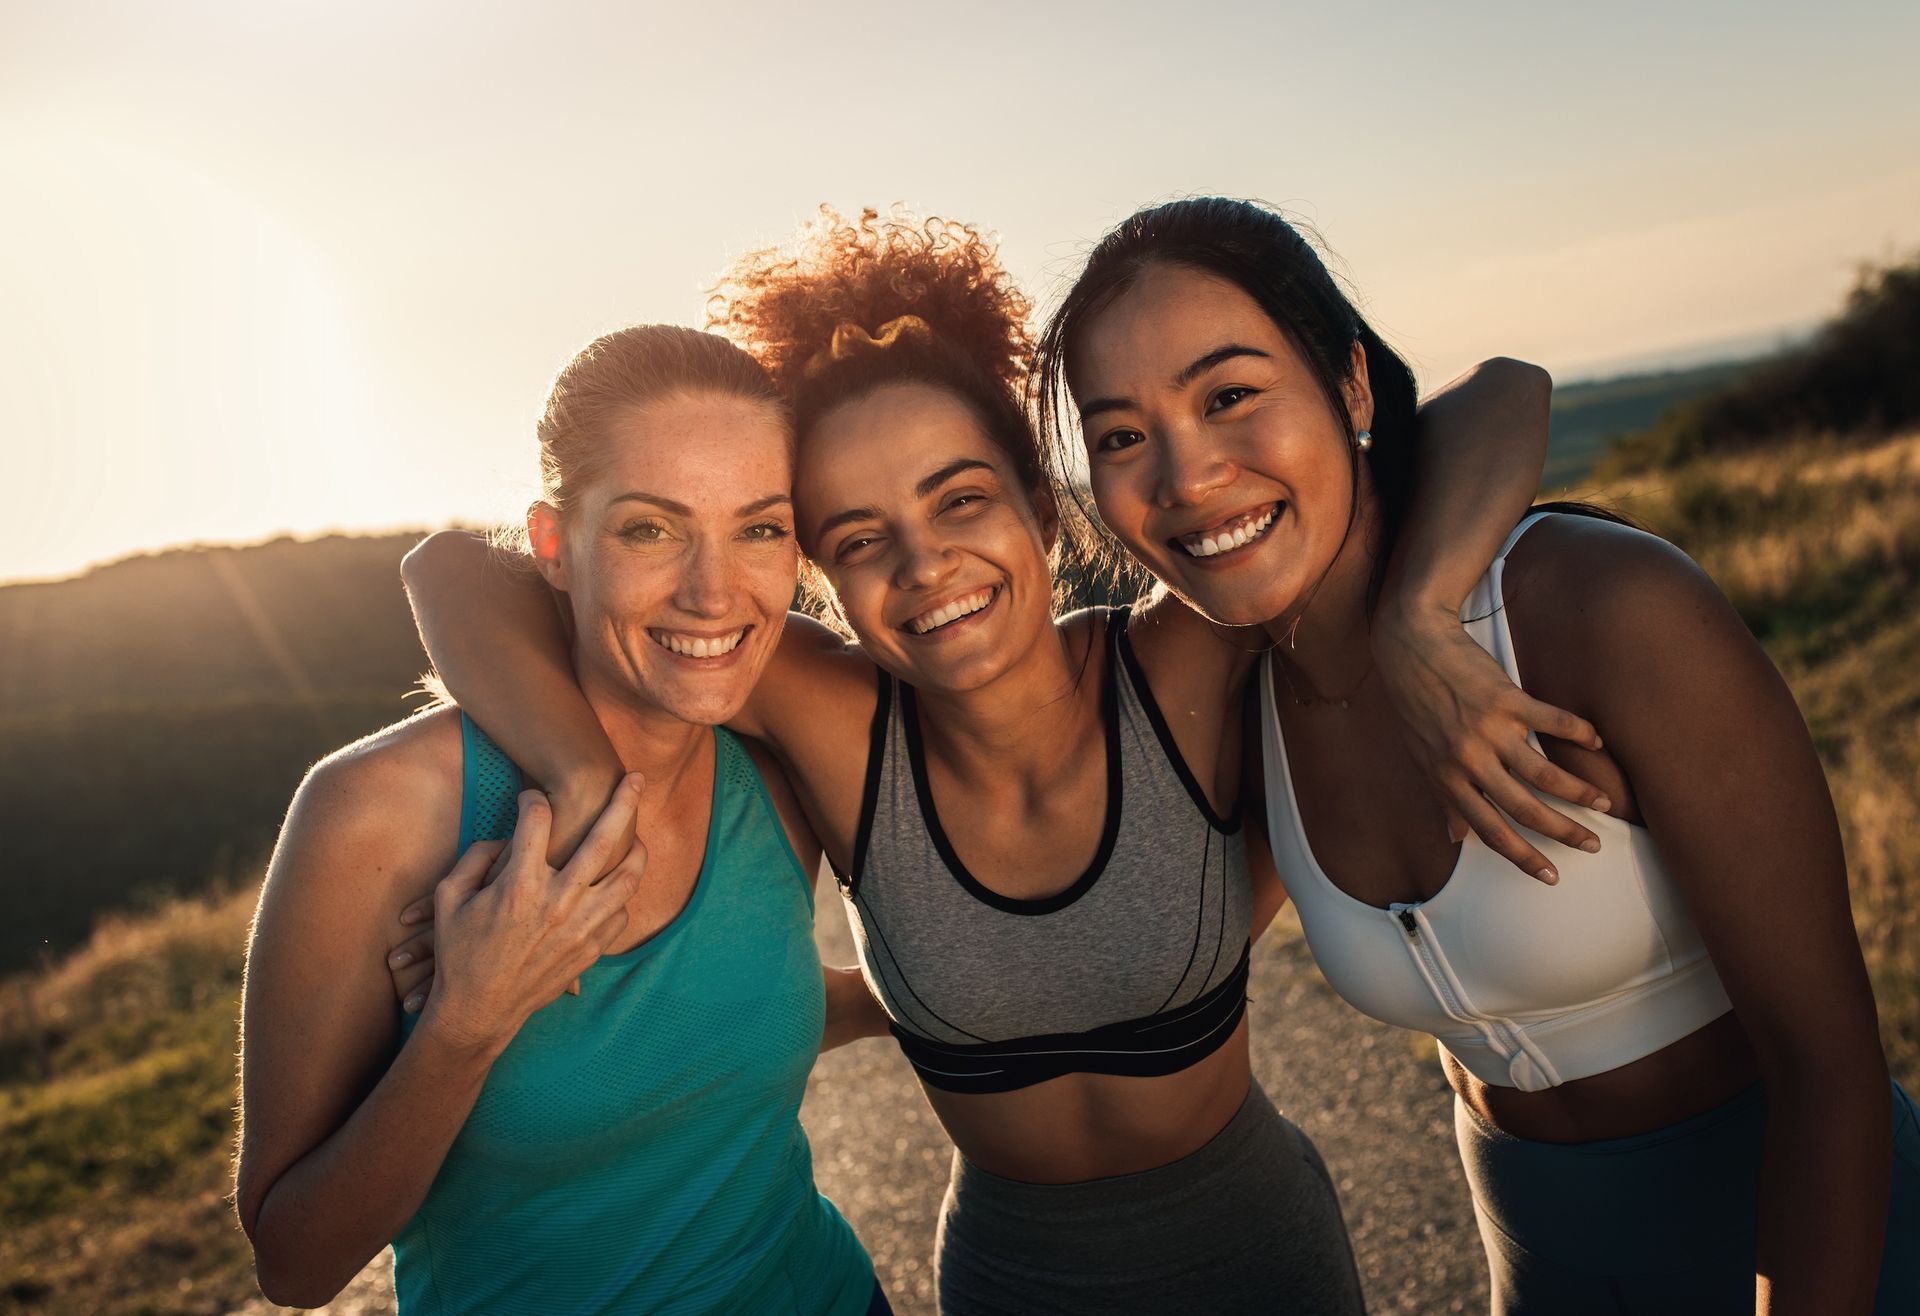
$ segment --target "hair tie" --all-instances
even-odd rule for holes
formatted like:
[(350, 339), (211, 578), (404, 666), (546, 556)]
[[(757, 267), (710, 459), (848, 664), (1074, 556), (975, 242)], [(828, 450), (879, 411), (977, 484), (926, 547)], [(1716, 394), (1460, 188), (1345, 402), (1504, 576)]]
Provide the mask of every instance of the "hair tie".
[(841, 321), (834, 329), (828, 345), (810, 358), (803, 370), (803, 377), (813, 378), (833, 363), (850, 359), (862, 353), (883, 351), (908, 336), (932, 338), (932, 328), (922, 317), (908, 313), (888, 321), (872, 332), (850, 321)]

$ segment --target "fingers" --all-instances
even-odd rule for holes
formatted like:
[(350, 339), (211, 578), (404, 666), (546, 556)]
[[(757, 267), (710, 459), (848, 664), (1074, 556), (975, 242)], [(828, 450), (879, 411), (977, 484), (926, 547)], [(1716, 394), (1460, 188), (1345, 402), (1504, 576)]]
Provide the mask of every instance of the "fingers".
[(637, 805), (644, 779), (635, 772), (622, 780), (586, 837), (559, 875), (564, 882), (583, 886), (593, 883), (605, 873), (618, 849), (631, 841)]
[(425, 962), (417, 962), (392, 973), (391, 977), (395, 988), (396, 998), (401, 1001), (404, 1009), (407, 1001), (418, 999), (423, 1003), (435, 975), (435, 964), (429, 960)]
[(399, 920), (403, 926), (411, 926), (432, 921), (434, 917), (433, 896), (426, 896), (405, 907), (401, 912)]
[(1603, 743), (1597, 731), (1590, 722), (1554, 705), (1523, 695), (1524, 702), (1519, 710), (1520, 720), (1535, 733), (1548, 736), (1596, 751), (1603, 749)]
[(621, 779), (621, 773), (606, 775), (596, 769), (576, 776), (568, 776), (549, 784), (549, 797), (554, 807), (554, 823), (549, 839), (548, 864), (557, 870), (565, 866), (610, 800)]
[(1442, 800), (1441, 805), (1446, 824), (1449, 841), (1453, 844), (1461, 844), (1471, 833), (1472, 829), (1460, 812), (1449, 800)]
[(1527, 843), (1486, 797), (1470, 789), (1455, 794), (1454, 803), (1466, 821), (1488, 847), (1528, 874), (1549, 885), (1557, 883), (1558, 873), (1539, 851)]
[(1612, 809), (1612, 801), (1600, 789), (1529, 748), (1508, 763), (1509, 770), (1536, 790), (1562, 800), (1604, 813)]
[(1585, 827), (1546, 804), (1513, 777), (1503, 775), (1483, 784), (1483, 793), (1516, 823), (1571, 848), (1596, 854), (1601, 846), (1598, 837)]
[(647, 853), (637, 841), (633, 851), (605, 878), (586, 889), (579, 916), (591, 923), (610, 916), (613, 910), (624, 910), (638, 890), (644, 874)]
[[(598, 949), (598, 954), (604, 954), (608, 948), (615, 944), (626, 930), (629, 923), (629, 915), (624, 906), (611, 911), (594, 926), (592, 938)], [(577, 979), (575, 985), (577, 991)]]
[[(459, 859), (452, 870), (437, 885), (428, 902), (434, 919), (443, 919), (453, 910), (459, 908), (480, 886), (491, 864), (503, 848), (503, 843), (496, 841), (484, 841), (473, 844)], [(424, 902), (417, 902), (402, 913), (402, 923), (410, 922), (407, 915)]]
[(481, 882), (482, 889), (490, 887), (501, 880), (512, 861), (512, 851), (506, 842), (500, 842), (500, 850)]
[(387, 962), (396, 997), (409, 1012), (415, 1012), (423, 1005), (435, 971), (432, 931), (428, 930), (404, 942), (388, 954)]
[[(591, 924), (579, 947), (578, 961), (581, 972), (591, 967), (624, 932), (628, 924), (628, 913), (622, 906), (604, 914)], [(545, 1004), (550, 1004), (562, 994), (577, 996), (581, 995), (581, 980), (577, 975), (557, 994)]]
[(545, 871), (545, 858), (552, 819), (550, 803), (542, 792), (528, 789), (518, 795), (518, 816), (507, 854), (506, 871)]
[(430, 961), (434, 955), (434, 933), (429, 929), (402, 942), (391, 951), (386, 959), (390, 972), (397, 973), (411, 965)]
[[(603, 914), (591, 927), (586, 940), (586, 961), (582, 966), (583, 971), (609, 951), (628, 927), (630, 917), (624, 905)], [(566, 994), (576, 996), (581, 995), (581, 980), (576, 976), (565, 989)]]
[(646, 846), (635, 837), (627, 853), (603, 876), (598, 878), (594, 885), (603, 886), (618, 879), (626, 879), (629, 883), (627, 891), (630, 896), (644, 875), (649, 856)]

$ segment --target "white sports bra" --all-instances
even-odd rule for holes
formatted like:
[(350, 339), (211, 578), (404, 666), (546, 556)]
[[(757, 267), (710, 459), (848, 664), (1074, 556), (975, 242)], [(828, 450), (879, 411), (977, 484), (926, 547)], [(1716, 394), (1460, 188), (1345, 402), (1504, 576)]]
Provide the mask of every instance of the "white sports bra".
[[(1599, 836), (1603, 849), (1594, 856), (1519, 828), (1561, 874), (1558, 886), (1542, 885), (1470, 834), (1444, 887), (1425, 901), (1374, 907), (1340, 891), (1317, 864), (1301, 822), (1273, 697), (1270, 654), (1259, 670), (1268, 826), (1274, 857), (1321, 971), (1334, 989), (1360, 1010), (1384, 1021), (1432, 1033), (1469, 1072), (1488, 1084), (1534, 1092), (1617, 1068), (1669, 1046), (1732, 1009), (1729, 999), (1646, 829), (1600, 813), (1551, 800)], [(1547, 513), (1522, 520), (1461, 609), (1468, 632), (1520, 683), (1501, 587), (1505, 557), (1524, 533)]]

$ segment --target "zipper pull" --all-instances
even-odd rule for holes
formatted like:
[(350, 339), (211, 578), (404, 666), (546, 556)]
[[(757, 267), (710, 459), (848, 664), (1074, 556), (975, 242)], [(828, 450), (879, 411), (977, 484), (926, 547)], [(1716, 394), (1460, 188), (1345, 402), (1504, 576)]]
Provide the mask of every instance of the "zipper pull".
[(1418, 938), (1418, 926), (1411, 908), (1402, 908), (1394, 912), (1410, 938)]

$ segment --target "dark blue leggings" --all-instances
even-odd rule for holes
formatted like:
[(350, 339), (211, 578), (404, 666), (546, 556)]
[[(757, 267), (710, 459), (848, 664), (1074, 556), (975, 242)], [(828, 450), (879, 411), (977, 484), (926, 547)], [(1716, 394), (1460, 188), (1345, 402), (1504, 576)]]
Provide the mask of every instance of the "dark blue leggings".
[[(1758, 1181), (1766, 1114), (1765, 1085), (1758, 1084), (1717, 1109), (1642, 1136), (1576, 1144), (1550, 1144), (1521, 1139), (1492, 1128), (1456, 1098), (1455, 1128), (1491, 1270), (1494, 1316), (1634, 1316), (1669, 1313), (1750, 1315), (1753, 1309)], [(1913, 1099), (1896, 1083), (1893, 1090), (1892, 1188), (1876, 1313), (1920, 1313), (1920, 1117)]]

